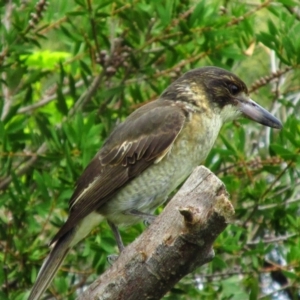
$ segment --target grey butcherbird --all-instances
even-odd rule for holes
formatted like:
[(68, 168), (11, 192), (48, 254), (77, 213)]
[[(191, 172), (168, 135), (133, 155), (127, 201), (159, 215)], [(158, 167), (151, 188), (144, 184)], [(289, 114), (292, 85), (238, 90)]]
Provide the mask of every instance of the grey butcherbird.
[(214, 67), (203, 67), (188, 72), (171, 84), (156, 101), (147, 104), (136, 110), (121, 124), (116, 127), (98, 153), (86, 168), (77, 183), (76, 188), (70, 200), (69, 213), (68, 219), (55, 236), (51, 243), (53, 247), (49, 255), (44, 262), (29, 296), (29, 300), (37, 300), (48, 287), (71, 247), (80, 241), (97, 225), (106, 218), (112, 228), (121, 252), (123, 248), (122, 240), (117, 229), (118, 225), (130, 225), (147, 218), (154, 209), (163, 203), (171, 192), (190, 175), (194, 168), (203, 162), (212, 148), (222, 126), (225, 122), (236, 119), (243, 115), (263, 125), (280, 129), (282, 126), (279, 120), (249, 98), (246, 85), (235, 75), (225, 70)]

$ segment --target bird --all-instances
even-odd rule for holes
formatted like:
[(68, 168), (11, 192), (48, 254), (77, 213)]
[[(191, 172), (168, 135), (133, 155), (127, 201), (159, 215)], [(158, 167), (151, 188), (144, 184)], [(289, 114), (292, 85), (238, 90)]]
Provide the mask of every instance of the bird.
[(118, 226), (128, 226), (146, 220), (151, 221), (155, 209), (166, 201), (170, 193), (176, 189), (192, 172), (196, 167), (203, 163), (213, 146), (223, 124), (243, 116), (263, 125), (278, 129), (282, 128), (281, 122), (274, 116), (250, 98), (246, 84), (239, 77), (227, 70), (218, 67), (208, 66), (188, 71), (168, 86), (158, 99), (142, 106), (129, 115), (125, 121), (116, 126), (99, 151), (87, 166), (77, 181), (74, 192), (69, 201), (69, 214), (66, 221), (53, 238), (50, 244), (52, 248), (41, 268), (29, 296), (29, 300), (36, 300), (40, 298), (51, 283), (69, 250), (86, 236), (96, 226), (105, 219), (113, 231), (119, 250), (123, 250), (124, 246), (118, 230)]

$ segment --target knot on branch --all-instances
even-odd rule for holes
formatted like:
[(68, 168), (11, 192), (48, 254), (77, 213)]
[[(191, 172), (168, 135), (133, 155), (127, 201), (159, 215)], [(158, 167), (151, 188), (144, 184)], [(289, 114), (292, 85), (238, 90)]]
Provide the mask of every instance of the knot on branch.
[(189, 206), (187, 207), (179, 207), (178, 210), (183, 217), (184, 217), (184, 222), (185, 220), (186, 225), (193, 225), (200, 222), (201, 221), (201, 217), (199, 214), (199, 209), (198, 209), (194, 207)]

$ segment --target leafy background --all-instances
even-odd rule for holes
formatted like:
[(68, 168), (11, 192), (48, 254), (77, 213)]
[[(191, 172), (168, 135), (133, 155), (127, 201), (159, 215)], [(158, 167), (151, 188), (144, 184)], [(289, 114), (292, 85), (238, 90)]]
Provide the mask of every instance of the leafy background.
[[(0, 2), (1, 15), (0, 48), (1, 95), (0, 104), (0, 299), (26, 299), (48, 249), (47, 245), (67, 216), (68, 201), (77, 178), (101, 145), (113, 127), (143, 103), (155, 99), (176, 78), (190, 69), (207, 65), (214, 65), (231, 70), (247, 83), (252, 97), (282, 120), (284, 126), (281, 131), (273, 130), (243, 119), (225, 126), (205, 165), (215, 172), (226, 185), (236, 210), (235, 219), (215, 242), (216, 257), (213, 261), (185, 278), (166, 295), (164, 299), (300, 299), (300, 212), (300, 178), (300, 79), (300, 13), (299, 2), (291, 0), (241, 1), (138, 0), (124, 1), (60, 0), (46, 1), (7, 0)], [(76, 295), (108, 267), (106, 260), (107, 255), (116, 252), (116, 245), (107, 224), (102, 224), (71, 252), (44, 299), (75, 299)], [(141, 224), (121, 231), (125, 242), (129, 243), (145, 229)]]

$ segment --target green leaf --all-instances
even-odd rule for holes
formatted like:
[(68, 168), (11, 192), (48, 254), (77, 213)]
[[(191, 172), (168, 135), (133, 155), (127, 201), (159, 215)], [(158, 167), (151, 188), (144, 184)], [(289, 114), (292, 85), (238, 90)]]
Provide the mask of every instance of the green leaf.
[(63, 25), (61, 25), (60, 28), (65, 35), (66, 36), (71, 39), (73, 39), (74, 36), (73, 36), (67, 28)]
[(271, 144), (270, 147), (271, 150), (277, 155), (285, 159), (292, 160), (293, 160), (297, 159), (298, 155), (297, 153), (294, 153), (280, 145), (276, 144)]
[(179, 23), (180, 30), (181, 30), (183, 34), (187, 35), (190, 34), (190, 29), (187, 25), (185, 21), (184, 23), (181, 19)]
[(7, 134), (16, 133), (20, 132), (21, 131), (22, 133), (26, 125), (26, 117), (24, 116), (15, 116), (11, 121), (7, 123), (5, 127), (6, 131)]
[(213, 265), (219, 269), (224, 269), (228, 268), (228, 266), (224, 260), (219, 256), (215, 256), (213, 260)]
[(107, 0), (109, 1), (101, 1), (101, 3), (96, 6), (95, 11), (97, 11), (101, 9), (102, 9), (110, 4), (111, 4), (111, 0)]
[(299, 136), (288, 131), (283, 129), (283, 133), (282, 133), (284, 137), (285, 138), (286, 138), (296, 147), (300, 147), (300, 140)]
[[(67, 16), (71, 17), (74, 16), (72, 17), (77, 16), (83, 16), (87, 14), (87, 12), (85, 11), (70, 11), (72, 12), (68, 12), (67, 15)], [(66, 30), (65, 27), (64, 30)]]
[(76, 94), (76, 89), (74, 77), (73, 78), (72, 74), (69, 74), (68, 77), (69, 84), (70, 94), (74, 101), (75, 103), (77, 99), (78, 98)]
[(41, 113), (37, 113), (36, 115), (35, 113), (35, 121), (37, 124), (40, 130), (45, 137), (51, 137), (51, 133), (49, 129), (50, 124), (49, 121), (45, 115)]
[(258, 282), (256, 278), (252, 278), (250, 282), (250, 291), (249, 300), (257, 300), (259, 295), (259, 286)]
[(12, 105), (10, 108), (10, 109), (3, 120), (2, 120), (4, 124), (5, 124), (15, 116), (18, 110), (21, 106), (21, 104), (15, 104), (17, 105)]
[(24, 103), (28, 104), (29, 103), (30, 103), (33, 96), (33, 90), (31, 85), (29, 85), (26, 91), (26, 93), (24, 99)]
[(285, 5), (292, 6), (292, 7), (296, 5), (297, 5), (297, 1), (291, 0), (278, 0), (278, 2), (284, 4)]
[(34, 174), (34, 178), (38, 186), (39, 192), (41, 192), (42, 195), (46, 200), (49, 196), (46, 184), (45, 178), (41, 176), (41, 174), (37, 171), (35, 169)]
[(268, 20), (268, 28), (270, 33), (274, 36), (276, 36), (278, 33), (278, 29), (275, 25), (272, 20)]
[(172, 5), (171, 7), (172, 2), (173, 1), (167, 0), (163, 2), (165, 3), (164, 4), (157, 2), (156, 5), (156, 9), (158, 13), (160, 22), (161, 22), (163, 26), (166, 26), (170, 24), (172, 11)]
[(89, 66), (82, 60), (79, 61), (79, 62), (82, 70), (86, 72), (86, 74), (91, 75), (91, 70)]
[(237, 149), (235, 147), (234, 143), (231, 143), (222, 135), (220, 136), (223, 142), (224, 143), (228, 150), (232, 152), (232, 154), (237, 154)]
[[(203, 18), (205, 14), (206, 9), (206, 5), (205, 1), (201, 1), (199, 2), (198, 2), (189, 19), (189, 26), (192, 27), (196, 24), (194, 23), (198, 24), (199, 20), (203, 19)], [(197, 23), (195, 22), (198, 21)]]
[(60, 87), (58, 87), (57, 90), (57, 100), (56, 105), (59, 110), (63, 115), (67, 115), (68, 113), (68, 109), (65, 98), (62, 92), (62, 88)]
[(282, 271), (283, 275), (292, 280), (296, 280), (298, 279), (298, 275), (294, 272), (283, 270)]
[(263, 43), (266, 46), (271, 49), (275, 50), (279, 46), (276, 41), (276, 40), (272, 35), (267, 33), (261, 32), (257, 37), (259, 41)]

